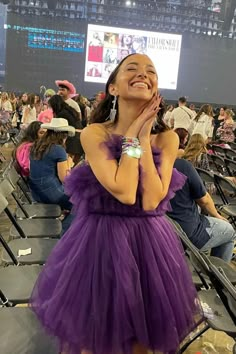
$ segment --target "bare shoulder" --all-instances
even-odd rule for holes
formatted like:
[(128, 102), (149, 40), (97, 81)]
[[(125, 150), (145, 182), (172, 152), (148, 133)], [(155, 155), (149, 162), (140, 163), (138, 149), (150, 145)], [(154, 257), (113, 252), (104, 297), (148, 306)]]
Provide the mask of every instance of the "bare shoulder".
[(105, 140), (107, 139), (108, 134), (105, 128), (102, 124), (98, 124), (94, 123), (95, 124), (92, 124), (83, 129), (81, 133), (81, 142), (92, 139)]
[(160, 133), (154, 139), (156, 147), (163, 149), (165, 148), (169, 148), (174, 147), (172, 148), (178, 147), (179, 143), (179, 138), (177, 134), (172, 130), (167, 130), (167, 131)]

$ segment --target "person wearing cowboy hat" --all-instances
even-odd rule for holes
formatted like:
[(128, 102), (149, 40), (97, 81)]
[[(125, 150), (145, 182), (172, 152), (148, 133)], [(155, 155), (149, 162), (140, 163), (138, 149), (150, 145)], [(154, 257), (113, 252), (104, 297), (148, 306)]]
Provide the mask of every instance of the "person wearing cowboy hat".
[(73, 84), (66, 80), (56, 80), (55, 82), (58, 88), (58, 95), (60, 95), (68, 105), (75, 109), (79, 114), (81, 120), (81, 111), (79, 106), (77, 102), (76, 102), (70, 97), (74, 97), (76, 94), (76, 90)]
[(75, 128), (68, 125), (68, 121), (63, 118), (52, 118), (51, 122), (42, 124), (41, 128), (47, 130), (43, 137), (35, 142), (32, 147), (30, 157), (30, 165), (29, 184), (34, 200), (38, 202), (52, 204), (59, 204), (63, 210), (71, 210), (72, 206), (67, 195), (64, 193), (64, 181), (66, 176), (70, 171), (73, 166), (72, 158), (68, 157), (64, 145), (68, 136), (75, 136)]

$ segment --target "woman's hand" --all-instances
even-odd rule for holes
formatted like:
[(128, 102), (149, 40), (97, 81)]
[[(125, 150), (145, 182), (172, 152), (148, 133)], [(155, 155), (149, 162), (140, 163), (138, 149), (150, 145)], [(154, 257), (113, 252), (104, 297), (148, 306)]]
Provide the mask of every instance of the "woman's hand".
[(143, 110), (142, 112), (133, 123), (132, 123), (127, 132), (126, 135), (130, 137), (138, 137), (140, 138), (149, 134), (150, 135), (151, 130), (159, 109), (160, 101), (161, 103), (162, 98), (161, 96), (156, 94)]
[(68, 156), (67, 161), (68, 170), (71, 170), (73, 168), (74, 164), (73, 160), (71, 156)]
[(150, 112), (154, 112), (154, 113), (150, 118), (145, 121), (139, 132), (138, 137), (140, 141), (142, 140), (146, 140), (150, 141), (150, 134), (156, 119), (159, 109), (160, 104), (162, 100), (162, 98), (160, 95), (156, 95), (155, 98), (155, 99), (152, 105), (148, 111), (147, 113), (148, 115), (152, 113)]

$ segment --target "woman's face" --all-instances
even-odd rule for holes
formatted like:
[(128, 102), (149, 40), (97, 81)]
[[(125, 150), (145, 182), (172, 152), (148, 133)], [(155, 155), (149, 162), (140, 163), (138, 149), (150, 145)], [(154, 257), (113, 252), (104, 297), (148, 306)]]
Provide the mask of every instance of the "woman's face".
[(113, 93), (110, 91), (111, 94), (119, 95), (121, 99), (141, 99), (147, 101), (151, 100), (153, 96), (157, 93), (158, 87), (158, 79), (157, 75), (156, 70), (152, 62), (148, 56), (139, 54), (135, 54), (127, 58), (121, 65), (115, 80), (115, 83), (110, 85), (110, 88), (114, 88)]
[(23, 94), (22, 99), (23, 102), (27, 102), (28, 98), (28, 95), (27, 94)]
[(225, 111), (224, 108), (220, 108), (220, 115), (223, 116), (225, 115)]
[(188, 140), (188, 137), (190, 136), (186, 135), (183, 142), (184, 146), (187, 142)]
[(34, 99), (35, 104), (40, 102), (40, 97), (36, 95)]
[(38, 134), (37, 134), (39, 139), (42, 138), (43, 135), (45, 134), (47, 130), (42, 128), (40, 128), (38, 132)]

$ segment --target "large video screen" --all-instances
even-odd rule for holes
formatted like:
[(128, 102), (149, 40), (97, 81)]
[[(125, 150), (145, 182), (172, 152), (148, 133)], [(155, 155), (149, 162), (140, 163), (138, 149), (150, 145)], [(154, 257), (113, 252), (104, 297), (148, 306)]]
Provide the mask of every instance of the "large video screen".
[(107, 79), (116, 66), (123, 58), (132, 53), (136, 53), (147, 54), (153, 62), (157, 70), (158, 76), (159, 88), (166, 89), (171, 89), (176, 90), (177, 84), (181, 46), (182, 36), (177, 34), (161, 33), (127, 29), (121, 28), (93, 25), (89, 23), (87, 35), (85, 71), (85, 82), (106, 83)]

